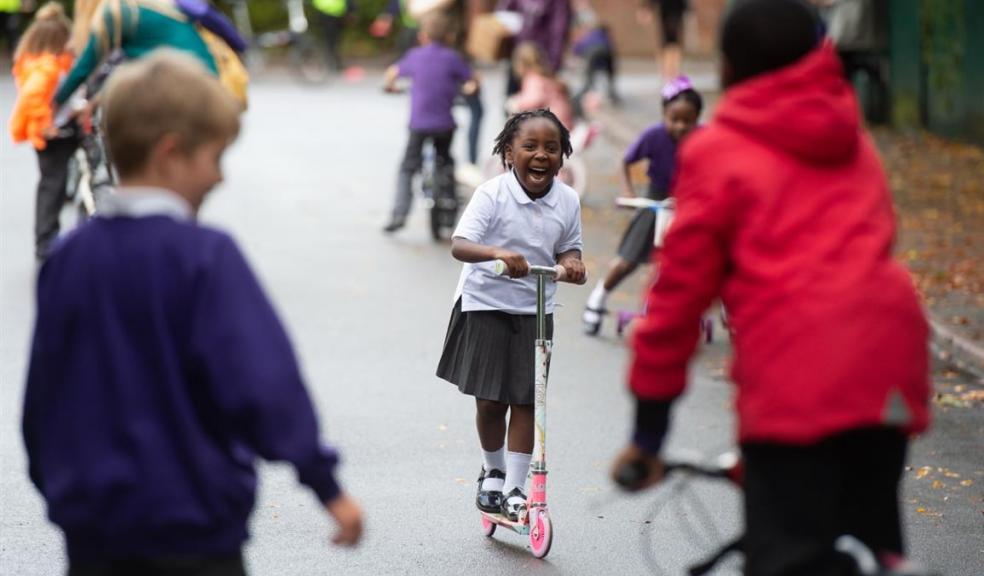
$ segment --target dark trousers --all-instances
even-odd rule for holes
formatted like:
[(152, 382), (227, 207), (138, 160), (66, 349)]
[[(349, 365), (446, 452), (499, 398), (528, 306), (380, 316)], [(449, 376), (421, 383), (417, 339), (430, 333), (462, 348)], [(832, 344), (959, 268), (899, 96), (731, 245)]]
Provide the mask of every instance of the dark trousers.
[(328, 66), (332, 69), (337, 71), (342, 70), (343, 66), (339, 50), (339, 46), (344, 28), (344, 21), (342, 17), (332, 16), (324, 13), (320, 13), (326, 44), (326, 59)]
[(40, 176), (37, 188), (35, 222), (35, 247), (36, 257), (40, 260), (45, 258), (52, 242), (57, 236), (60, 228), (59, 218), (65, 199), (68, 171), (68, 162), (78, 146), (78, 138), (73, 136), (49, 140), (45, 149), (37, 152)]
[(240, 553), (232, 556), (164, 559), (132, 559), (92, 563), (79, 563), (71, 562), (67, 576), (230, 576), (246, 576), (246, 569)]
[(484, 113), (484, 109), (479, 92), (473, 94), (464, 96), (465, 102), (469, 109), (470, 115), (470, 119), (467, 137), (469, 160), (472, 164), (477, 164), (478, 160), (478, 144), (480, 135), (481, 123)]
[(745, 461), (746, 576), (843, 576), (855, 574), (852, 561), (833, 549), (834, 541), (842, 535), (852, 535), (876, 553), (882, 552), (903, 553), (898, 500), (898, 486), (903, 469), (907, 446), (907, 438), (898, 430), (883, 428), (866, 428), (846, 432), (807, 447), (764, 443), (746, 443), (741, 447)]
[(14, 12), (0, 12), (0, 32), (6, 40), (9, 54), (13, 54), (19, 41), (20, 31), (20, 24), (21, 14)]
[(604, 73), (607, 80), (607, 85), (608, 93), (614, 100), (615, 94), (615, 67), (613, 55), (609, 50), (596, 50), (586, 55), (587, 64), (586, 68), (584, 85), (576, 97), (579, 100), (586, 93), (594, 88), (596, 75), (599, 73)]
[(454, 130), (439, 132), (426, 132), (411, 130), (405, 153), (398, 176), (397, 189), (392, 215), (395, 221), (405, 219), (409, 212), (412, 201), (412, 184), (413, 176), (421, 169), (423, 162), (423, 149), (425, 141), (432, 140), (435, 152), (435, 179), (438, 185), (448, 186), (448, 175), (451, 179), (449, 184), (453, 186), (453, 179), (454, 163), (450, 151)]

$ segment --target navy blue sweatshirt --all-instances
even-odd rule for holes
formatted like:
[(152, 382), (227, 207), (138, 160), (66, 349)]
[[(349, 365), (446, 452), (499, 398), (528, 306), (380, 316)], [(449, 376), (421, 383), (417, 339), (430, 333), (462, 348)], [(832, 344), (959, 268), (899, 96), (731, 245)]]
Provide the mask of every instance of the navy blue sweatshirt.
[(256, 481), (254, 462), (256, 456), (293, 463), (301, 481), (325, 503), (340, 493), (333, 474), (338, 455), (319, 441), (318, 423), (284, 328), (232, 238), (188, 220), (165, 215), (147, 216), (96, 218), (58, 246), (41, 270), (37, 290), (37, 315), (25, 399), (23, 429), (32, 480), (47, 501), (49, 518), (65, 532), (70, 561), (108, 559), (121, 556), (162, 557), (235, 553), (247, 538), (247, 520), (254, 505)]

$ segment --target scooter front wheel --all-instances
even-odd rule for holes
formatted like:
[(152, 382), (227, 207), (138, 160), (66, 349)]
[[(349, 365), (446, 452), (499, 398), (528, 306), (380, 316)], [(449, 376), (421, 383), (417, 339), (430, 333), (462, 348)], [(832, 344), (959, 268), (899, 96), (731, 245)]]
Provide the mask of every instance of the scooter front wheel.
[(491, 537), (496, 532), (497, 524), (491, 521), (483, 514), (481, 517), (481, 522), (483, 533), (486, 537)]
[(529, 535), (531, 548), (533, 556), (539, 559), (546, 557), (550, 550), (552, 543), (553, 535), (552, 524), (547, 510), (535, 510), (530, 521), (530, 530)]

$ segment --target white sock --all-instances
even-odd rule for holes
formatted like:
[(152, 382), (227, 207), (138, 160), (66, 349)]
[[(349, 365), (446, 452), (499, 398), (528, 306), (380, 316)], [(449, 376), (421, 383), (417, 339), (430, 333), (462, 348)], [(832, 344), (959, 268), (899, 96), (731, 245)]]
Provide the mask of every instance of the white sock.
[[(483, 450), (484, 467), (487, 472), (493, 470), (505, 471), (506, 466), (505, 455), (505, 446), (496, 451), (490, 452)], [(504, 480), (500, 478), (485, 478), (482, 483), (481, 489), (487, 491), (501, 491), (502, 489)]]
[(512, 490), (517, 487), (525, 493), (525, 489), (526, 481), (529, 471), (532, 454), (518, 453), (507, 451), (505, 456), (506, 464), (506, 478), (502, 490), (504, 494), (508, 494)]
[(598, 282), (587, 300), (586, 307), (593, 310), (601, 310), (605, 307), (609, 293), (604, 287), (604, 280)]

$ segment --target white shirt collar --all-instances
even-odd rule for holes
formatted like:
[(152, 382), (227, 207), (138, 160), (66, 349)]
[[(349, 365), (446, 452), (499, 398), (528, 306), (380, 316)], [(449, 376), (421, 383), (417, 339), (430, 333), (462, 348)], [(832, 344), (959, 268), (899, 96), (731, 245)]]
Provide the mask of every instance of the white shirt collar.
[[(510, 169), (506, 178), (507, 187), (516, 201), (520, 204), (528, 204), (534, 201), (527, 194), (523, 187), (519, 182), (514, 170)], [(558, 185), (556, 176), (550, 190), (543, 196), (538, 199), (551, 207), (555, 207), (557, 203), (557, 199), (558, 195), (555, 191)]]
[(99, 207), (99, 215), (103, 217), (143, 217), (160, 215), (172, 217), (177, 220), (192, 220), (194, 217), (192, 208), (184, 198), (169, 190), (162, 188), (136, 186), (132, 187), (123, 186), (118, 188), (115, 193), (106, 195)]

